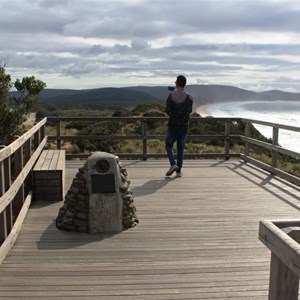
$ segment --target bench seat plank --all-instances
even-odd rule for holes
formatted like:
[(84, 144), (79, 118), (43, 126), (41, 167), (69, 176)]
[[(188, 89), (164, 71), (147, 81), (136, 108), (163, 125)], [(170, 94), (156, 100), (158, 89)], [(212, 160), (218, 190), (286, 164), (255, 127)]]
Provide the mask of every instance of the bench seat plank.
[(64, 196), (65, 169), (65, 150), (44, 150), (41, 155), (33, 169), (33, 178), (34, 196), (34, 200), (45, 200), (62, 201)]

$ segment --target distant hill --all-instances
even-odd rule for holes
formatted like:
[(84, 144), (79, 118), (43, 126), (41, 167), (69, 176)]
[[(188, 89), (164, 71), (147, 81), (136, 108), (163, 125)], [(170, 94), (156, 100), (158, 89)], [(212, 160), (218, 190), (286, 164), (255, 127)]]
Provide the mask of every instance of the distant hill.
[(76, 95), (77, 94), (81, 91), (69, 89), (44, 89), (40, 94), (40, 98), (42, 99), (46, 99), (53, 98), (59, 96), (59, 97), (64, 96)]
[[(167, 86), (156, 86), (152, 87), (140, 86), (135, 87), (117, 88), (106, 88), (82, 90), (56, 89), (47, 89), (42, 92), (40, 97), (42, 106), (47, 106), (51, 105), (58, 106), (70, 105), (79, 106), (134, 106), (139, 104), (152, 103), (164, 103), (169, 93)], [(251, 100), (262, 101), (289, 100), (296, 100), (300, 101), (300, 93), (290, 93), (276, 90), (261, 92), (255, 92), (231, 86), (215, 85), (190, 85), (185, 89), (194, 97), (195, 106), (198, 106), (209, 103), (236, 101), (247, 101)]]
[(270, 90), (272, 91), (267, 91), (259, 93), (256, 93), (260, 96), (264, 97), (265, 100), (288, 100), (292, 101), (296, 100), (300, 100), (300, 95), (299, 93), (295, 93), (285, 92), (278, 90)]
[[(201, 105), (211, 103), (221, 102), (242, 101), (264, 101), (287, 100), (296, 100), (300, 101), (300, 93), (291, 93), (280, 91), (275, 90), (271, 91), (259, 92), (255, 92), (231, 86), (217, 85), (189, 85), (186, 89), (193, 97), (196, 105)], [(143, 92), (148, 93), (158, 98), (162, 99), (166, 99), (168, 94), (167, 87), (146, 87), (140, 86), (138, 87), (130, 87), (130, 89)]]
[(72, 105), (77, 106), (77, 105), (84, 106), (127, 106), (136, 105), (142, 103), (152, 103), (159, 102), (159, 99), (149, 94), (143, 92), (135, 91), (125, 88), (102, 88), (100, 89), (78, 90), (55, 90), (47, 89), (42, 92), (40, 96), (40, 104), (43, 106), (53, 105), (56, 106), (68, 106)]

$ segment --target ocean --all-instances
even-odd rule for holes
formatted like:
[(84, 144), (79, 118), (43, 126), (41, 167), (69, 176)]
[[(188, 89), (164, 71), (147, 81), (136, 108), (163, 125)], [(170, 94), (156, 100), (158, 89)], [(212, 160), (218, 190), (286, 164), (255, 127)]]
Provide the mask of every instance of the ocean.
[[(198, 109), (206, 111), (208, 115), (215, 117), (239, 117), (260, 120), (298, 127), (300, 128), (300, 101), (287, 101), (280, 100), (276, 101), (255, 101), (233, 102), (209, 104)], [(299, 153), (300, 151), (300, 132), (293, 132), (279, 129), (279, 144), (284, 148), (292, 150)], [(254, 125), (265, 137), (272, 138), (272, 128), (260, 125)]]

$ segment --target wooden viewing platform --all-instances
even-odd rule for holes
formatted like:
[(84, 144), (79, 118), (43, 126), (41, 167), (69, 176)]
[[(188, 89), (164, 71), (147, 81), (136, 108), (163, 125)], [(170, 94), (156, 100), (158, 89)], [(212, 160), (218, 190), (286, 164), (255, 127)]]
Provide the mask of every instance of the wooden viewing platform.
[[(284, 219), (299, 218), (300, 200), (299, 187), (281, 179), (275, 178), (268, 173), (238, 160), (223, 161), (215, 160), (193, 160), (185, 161), (182, 178), (165, 179), (164, 175), (168, 167), (167, 160), (157, 161), (123, 161), (123, 166), (127, 168), (140, 222), (137, 227), (115, 235), (69, 233), (56, 230), (54, 221), (63, 202), (32, 202), (17, 241), (0, 267), (0, 299), (147, 299), (151, 300), (160, 299), (267, 299), (270, 267), (270, 251), (258, 240), (258, 226), (261, 219)], [(67, 161), (66, 192), (79, 167), (83, 165), (84, 161)]]

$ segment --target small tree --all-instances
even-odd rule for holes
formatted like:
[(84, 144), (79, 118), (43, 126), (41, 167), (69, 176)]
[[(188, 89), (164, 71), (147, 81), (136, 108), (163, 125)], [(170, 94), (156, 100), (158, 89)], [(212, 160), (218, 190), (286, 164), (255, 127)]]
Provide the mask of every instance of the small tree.
[[(39, 98), (39, 93), (46, 87), (45, 83), (37, 79), (33, 76), (29, 77), (25, 77), (21, 80), (17, 79), (13, 84), (10, 74), (6, 74), (4, 67), (0, 67), (0, 143), (5, 145), (12, 141), (14, 135), (15, 135), (22, 124), (26, 119), (27, 115), (30, 113), (37, 103)], [(17, 90), (11, 93), (10, 90), (14, 87)]]

